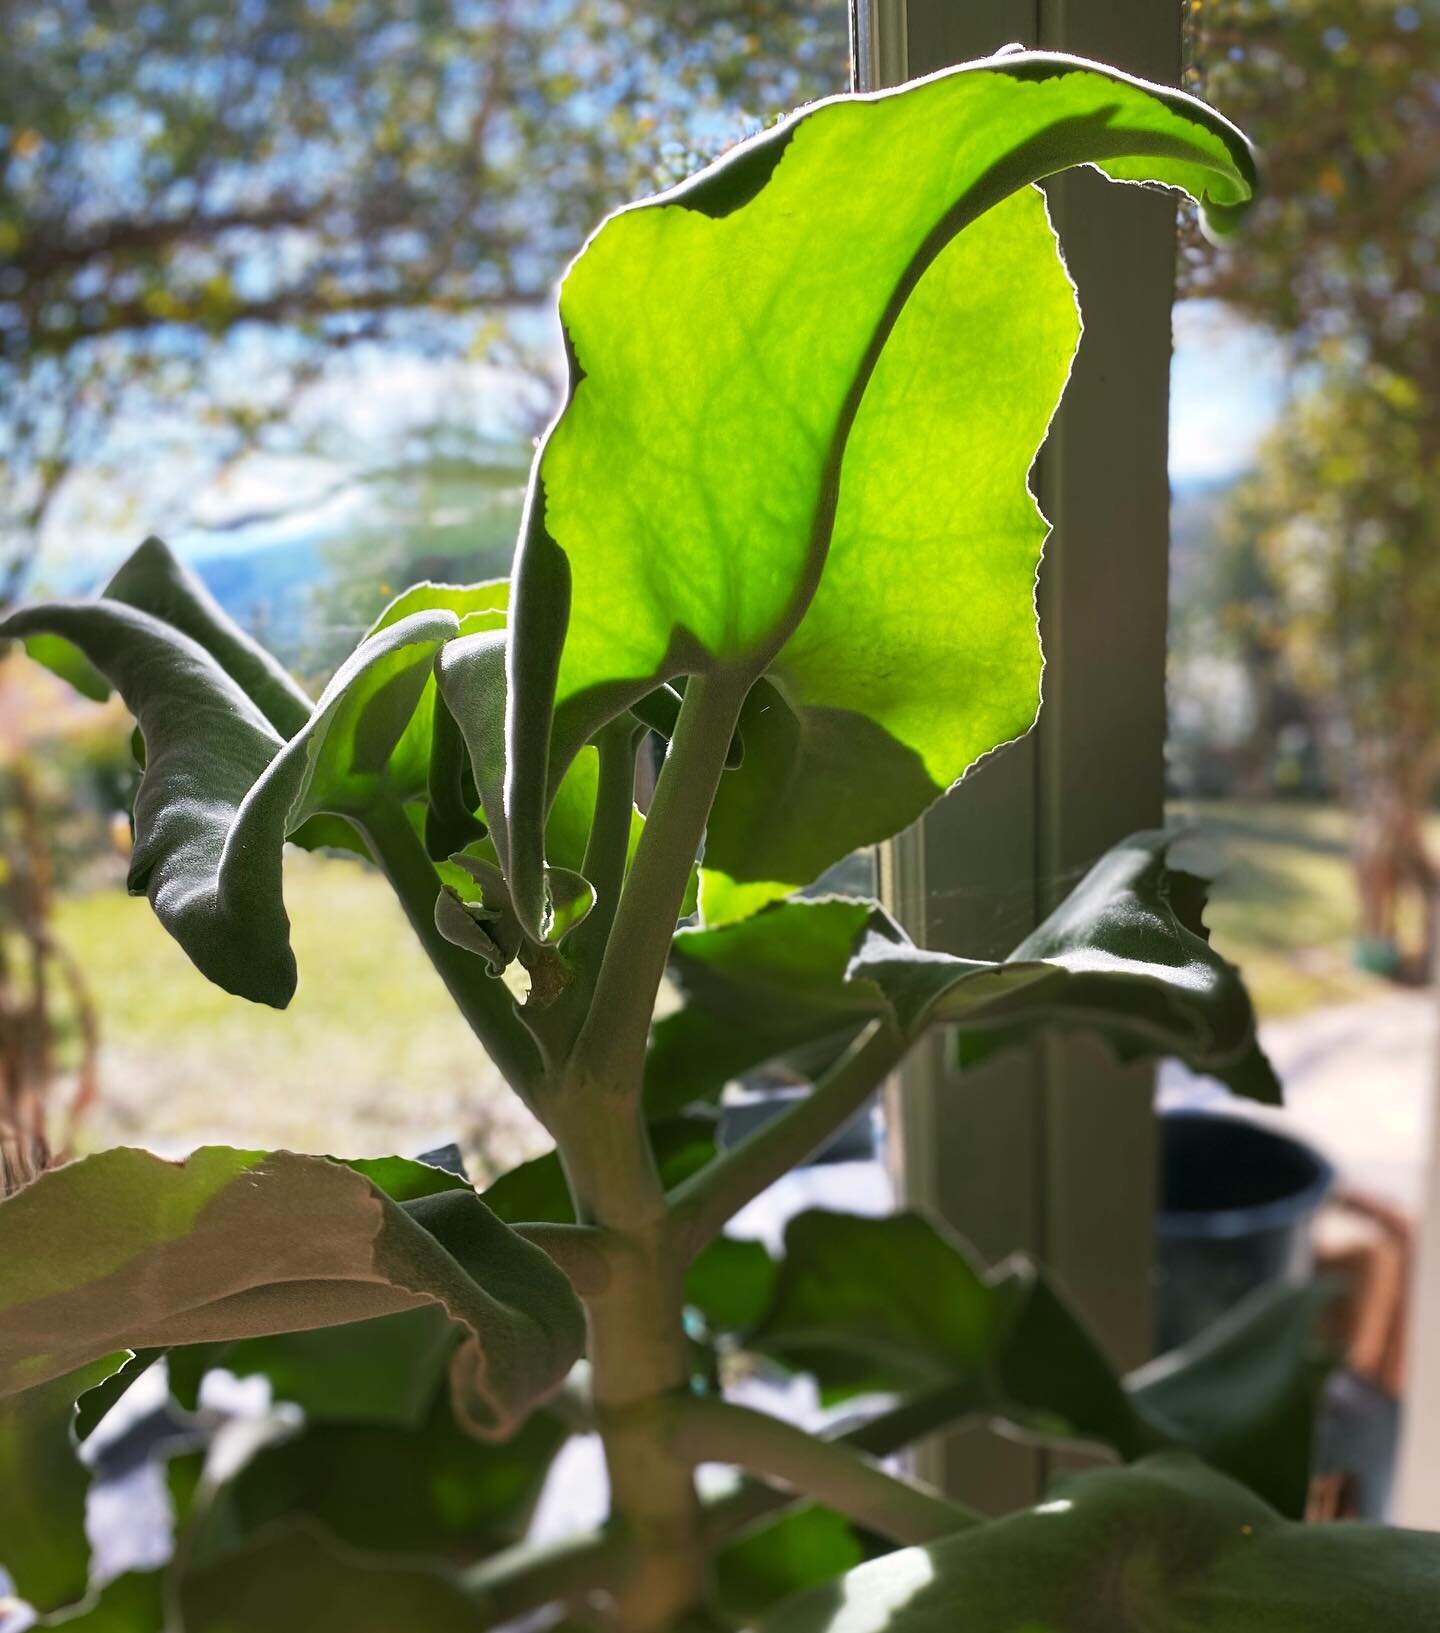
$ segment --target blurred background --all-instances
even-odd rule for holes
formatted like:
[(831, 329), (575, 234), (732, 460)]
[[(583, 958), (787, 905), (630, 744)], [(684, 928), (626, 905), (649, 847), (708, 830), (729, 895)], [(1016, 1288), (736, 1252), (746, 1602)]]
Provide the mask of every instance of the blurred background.
[[(796, 104), (849, 86), (848, 10), (837, 0), (172, 0), (143, 5), (24, 0), (5, 6), (0, 111), (0, 601), (93, 590), (147, 532), (163, 534), (233, 615), (317, 687), (394, 592), (418, 577), (467, 580), (507, 571), (531, 449), (558, 396), (557, 338), (548, 308), (555, 280), (605, 210), (664, 186)], [(1174, 326), (1169, 784), (1176, 816), (1199, 821), (1221, 851), (1227, 875), (1210, 916), (1217, 946), (1246, 970), (1293, 1104), (1286, 1126), (1331, 1159), (1359, 1211), (1333, 1251), (1406, 1255), (1423, 1198), (1433, 1055), (1440, 728), (1440, 322), (1440, 24), (1433, 6), (1349, 0), (1189, 0), (1186, 82), (1245, 128), (1265, 151), (1269, 188), (1246, 235), (1218, 251), (1182, 216)], [(377, 879), (350, 860), (295, 854), (286, 883), (302, 984), (285, 1017), (207, 987), (123, 884), (134, 768), (123, 711), (86, 702), (14, 655), (0, 661), (0, 1100), (15, 1140), (47, 1133), (61, 1150), (139, 1141), (168, 1153), (207, 1140), (368, 1153), (460, 1142), (479, 1176), (539, 1147), (537, 1132), (488, 1074)], [(1404, 1275), (1393, 1276), (1374, 1373), (1397, 1394)], [(1166, 1073), (1162, 1104), (1206, 1104), (1206, 1087)]]
[[(555, 407), (562, 369), (552, 290), (565, 265), (608, 209), (666, 186), (794, 105), (849, 86), (849, 21), (843, 0), (665, 0), (172, 0), (140, 7), (68, 1), (7, 6), (0, 114), (0, 600), (93, 590), (147, 532), (162, 534), (232, 614), (317, 688), (395, 592), (419, 578), (466, 581), (507, 574), (534, 440)], [(16, 655), (0, 668), (9, 931), (0, 983), (0, 1023), (33, 1106), (43, 1083), (55, 1139), (102, 1145), (129, 1138), (183, 1150), (202, 1139), (368, 1153), (458, 1141), (484, 1171), (534, 1146), (527, 1118), (491, 1076), (376, 875), (340, 858), (292, 856), (287, 887), (302, 985), (291, 1011), (277, 1016), (206, 986), (123, 883), (133, 767), (122, 709), (87, 704)], [(49, 1021), (31, 1015), (39, 966)], [(84, 1116), (66, 1128), (78, 1089)]]

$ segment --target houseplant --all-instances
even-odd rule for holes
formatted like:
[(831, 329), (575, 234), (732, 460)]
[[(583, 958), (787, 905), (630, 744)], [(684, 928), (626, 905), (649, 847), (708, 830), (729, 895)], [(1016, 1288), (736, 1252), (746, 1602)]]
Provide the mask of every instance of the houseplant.
[[(144, 756), (131, 879), (205, 976), (249, 999), (283, 1006), (296, 984), (280, 885), (283, 843), (348, 846), (378, 864), (476, 1036), (559, 1148), (484, 1193), (433, 1165), (204, 1149), (180, 1165), (118, 1150), (49, 1172), (0, 1205), (0, 1374), (11, 1501), (0, 1557), (33, 1603), (60, 1617), (85, 1586), (71, 1426), (83, 1431), (161, 1353), (182, 1400), (211, 1365), (264, 1374), (307, 1418), (171, 1470), (180, 1528), (170, 1568), (119, 1578), (65, 1623), (76, 1628), (488, 1628), (546, 1606), (631, 1633), (700, 1626), (894, 1626), (1185, 1628), (1272, 1629), (1371, 1626), (1378, 1594), (1390, 1625), (1418, 1629), (1440, 1581), (1435, 1549), (1401, 1533), (1303, 1531), (1263, 1498), (1293, 1509), (1296, 1386), (1255, 1378), (1262, 1338), (1303, 1325), (1304, 1301), (1272, 1303), (1155, 1377), (1116, 1380), (1055, 1288), (1022, 1262), (987, 1271), (924, 1219), (801, 1215), (781, 1263), (722, 1234), (726, 1220), (850, 1117), (928, 1027), (950, 1027), (972, 1055), (1055, 1025), (1099, 1031), (1126, 1057), (1173, 1053), (1256, 1098), (1275, 1095), (1240, 980), (1204, 940), (1201, 886), (1155, 833), (1119, 845), (1005, 962), (966, 961), (920, 950), (871, 902), (794, 895), (849, 850), (903, 828), (983, 754), (1029, 728), (1039, 695), (1033, 580), (1045, 529), (1025, 480), (1067, 375), (1079, 320), (1036, 181), (1073, 164), (1188, 190), (1223, 231), (1253, 191), (1244, 139), (1198, 102), (1076, 59), (1014, 51), (876, 97), (838, 98), (801, 112), (671, 192), (612, 216), (569, 270), (560, 301), (571, 361), (570, 395), (538, 455), (512, 580), (413, 587), (392, 604), (314, 704), (152, 540), (94, 601), (28, 608), (0, 626), (91, 691), (114, 684), (136, 716)], [(1107, 1445), (1130, 1466), (1084, 1477), (1042, 1510), (990, 1523), (872, 1460), (976, 1412), (1047, 1437)], [(603, 1438), (614, 1513), (603, 1531), (537, 1553), (519, 1541), (546, 1467), (577, 1425)], [(835, 1437), (812, 1436), (724, 1397), (738, 1351), (813, 1374), (829, 1397), (895, 1395)], [(728, 1079), (779, 1059), (814, 1083), (799, 1105), (723, 1154), (706, 1114)], [(645, 820), (633, 808), (636, 744), (653, 731), (670, 746)], [(745, 1472), (724, 1497), (702, 1501), (694, 1468), (718, 1460)], [(653, 1020), (667, 966), (683, 1002)]]

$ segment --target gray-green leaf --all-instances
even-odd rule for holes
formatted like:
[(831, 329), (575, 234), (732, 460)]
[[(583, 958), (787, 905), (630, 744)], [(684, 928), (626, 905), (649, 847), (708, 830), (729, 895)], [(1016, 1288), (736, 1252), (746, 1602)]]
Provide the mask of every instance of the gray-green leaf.
[(0, 1401), (0, 1566), (10, 1577), (19, 1595), (41, 1612), (53, 1611), (82, 1599), (86, 1593), (90, 1554), (83, 1521), (90, 1474), (76, 1456), (74, 1429), (76, 1398), (116, 1374), (129, 1356), (122, 1350), (93, 1359), (81, 1366)]
[(450, 1366), (456, 1413), (477, 1436), (502, 1434), (560, 1383), (583, 1347), (583, 1315), (567, 1280), (547, 1256), (507, 1228), (475, 1195), (437, 1171), (393, 1160), (350, 1166), (325, 1158), (209, 1147), (173, 1164), (137, 1150), (117, 1149), (47, 1173), (0, 1205), (0, 1398), (36, 1387), (123, 1348), (161, 1348), (325, 1327), (430, 1305), (441, 1305), (463, 1338)]
[(49, 633), (66, 639), (114, 683), (138, 721), (146, 746), (146, 766), (136, 798), (130, 889), (148, 895), (158, 917), (208, 979), (242, 996), (283, 1008), (293, 994), (296, 976), (281, 888), (283, 841), (320, 813), (362, 815), (369, 801), (389, 794), (388, 764), (430, 676), (434, 655), (459, 626), (448, 609), (416, 613), (378, 631), (347, 658), (304, 724), (285, 742), (257, 705), (208, 650), (173, 625), (112, 599), (24, 608), (0, 623), (0, 637)]
[(1365, 1525), (1306, 1526), (1285, 1521), (1248, 1491), (1182, 1454), (1163, 1454), (1128, 1469), (1093, 1472), (1059, 1483), (1041, 1506), (920, 1549), (903, 1550), (867, 1564), (783, 1606), (763, 1623), (764, 1633), (834, 1633), (862, 1627), (869, 1633), (1155, 1633), (1412, 1633), (1431, 1633), (1440, 1599), (1440, 1536)]

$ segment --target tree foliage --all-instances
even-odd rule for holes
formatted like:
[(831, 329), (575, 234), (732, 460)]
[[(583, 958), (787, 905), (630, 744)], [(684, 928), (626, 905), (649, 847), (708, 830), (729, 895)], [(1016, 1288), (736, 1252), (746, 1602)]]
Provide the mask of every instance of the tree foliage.
[(1197, 89), (1241, 122), (1262, 150), (1266, 185), (1242, 237), (1216, 254), (1190, 236), (1180, 282), (1185, 295), (1217, 298), (1286, 336), (1305, 356), (1329, 363), (1355, 355), (1411, 379), (1431, 406), (1440, 394), (1440, 337), (1433, 316), (1440, 275), (1440, 20), (1433, 5), (1376, 0), (1191, 0), (1190, 78)]
[(1197, 0), (1191, 8), (1194, 79), (1241, 117), (1263, 147), (1270, 186), (1243, 241), (1219, 255), (1189, 255), (1181, 275), (1186, 293), (1215, 297), (1282, 336), (1298, 369), (1299, 388), (1227, 511), (1224, 546), (1244, 595), (1226, 611), (1230, 636), (1264, 686), (1294, 683), (1303, 695), (1357, 817), (1355, 855), (1368, 957), (1394, 964), (1402, 894), (1413, 891), (1428, 923), (1415, 963), (1427, 969), (1434, 936), (1428, 924), (1437, 875), (1426, 851), (1422, 820), (1435, 784), (1440, 726), (1440, 661), (1426, 631), (1435, 609), (1436, 512), (1433, 499), (1440, 449), (1440, 170), (1440, 17), (1433, 6), (1354, 0), (1339, 8), (1300, 0)]
[(781, 0), (680, 0), (657, 8), (615, 0), (483, 0), (334, 0), (235, 5), (200, 0), (116, 9), (92, 0), (50, 0), (12, 10), (0, 75), (0, 479), (0, 602), (13, 596), (41, 518), (76, 464), (99, 461), (122, 478), (140, 461), (152, 506), (166, 474), (153, 431), (169, 417), (169, 455), (213, 467), (260, 440), (283, 448), (296, 391), (366, 342), (459, 356), (488, 343), (485, 316), (541, 303), (592, 221), (616, 200), (654, 190), (739, 134), (757, 111), (787, 105), (843, 84), (845, 35), (841, 7), (800, 8)]

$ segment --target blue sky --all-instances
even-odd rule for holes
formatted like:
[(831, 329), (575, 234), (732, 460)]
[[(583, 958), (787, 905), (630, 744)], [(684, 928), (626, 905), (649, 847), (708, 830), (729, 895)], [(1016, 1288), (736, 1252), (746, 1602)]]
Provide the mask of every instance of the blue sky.
[[(1216, 303), (1190, 302), (1175, 306), (1171, 399), (1170, 475), (1177, 488), (1226, 481), (1252, 464), (1255, 447), (1283, 404), (1290, 378), (1281, 344), (1264, 332), (1244, 324)], [(327, 461), (256, 456), (244, 461), (201, 496), (186, 524), (170, 527), (171, 542), (190, 558), (300, 543), (341, 533), (367, 501), (362, 488), (344, 485), (344, 468)], [(507, 417), (507, 391), (498, 371), (473, 364), (376, 358), (363, 373), (363, 387), (354, 378), (316, 393), (311, 408), (347, 423), (356, 443), (391, 441), (413, 421), (424, 422), (437, 414), (437, 400), (467, 399), (475, 429), (497, 435)], [(63, 579), (89, 580), (113, 566), (133, 544), (134, 518), (114, 530), (74, 525), (68, 517), (54, 531), (71, 546), (47, 554), (49, 569)], [(271, 519), (244, 527), (223, 526), (224, 518), (279, 510)]]
[(1254, 449), (1282, 406), (1290, 378), (1282, 346), (1272, 335), (1237, 320), (1216, 302), (1189, 302), (1176, 305), (1173, 319), (1174, 349), (1171, 378), (1170, 475), (1177, 486), (1216, 481), (1236, 476), (1253, 462)]

